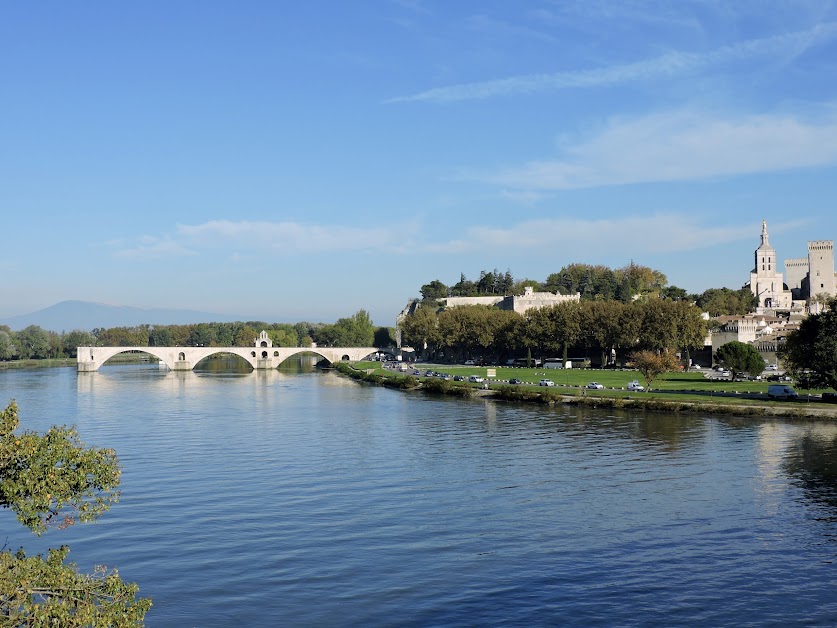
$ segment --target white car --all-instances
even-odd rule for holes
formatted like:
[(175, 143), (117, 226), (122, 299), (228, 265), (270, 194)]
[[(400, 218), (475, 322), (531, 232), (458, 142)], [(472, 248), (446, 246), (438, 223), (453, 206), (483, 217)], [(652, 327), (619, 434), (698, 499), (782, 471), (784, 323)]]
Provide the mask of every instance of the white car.
[(473, 375), (469, 376), (468, 381), (472, 383), (481, 383), (485, 380), (481, 377), (476, 375)]
[(555, 386), (554, 382), (552, 380), (546, 379), (541, 379), (539, 382), (539, 386), (544, 386), (551, 387)]
[(587, 390), (588, 389), (604, 389), (604, 385), (601, 384), (597, 382), (591, 382), (586, 385)]
[(627, 389), (629, 391), (645, 391), (645, 387), (635, 380), (629, 383), (628, 382)]

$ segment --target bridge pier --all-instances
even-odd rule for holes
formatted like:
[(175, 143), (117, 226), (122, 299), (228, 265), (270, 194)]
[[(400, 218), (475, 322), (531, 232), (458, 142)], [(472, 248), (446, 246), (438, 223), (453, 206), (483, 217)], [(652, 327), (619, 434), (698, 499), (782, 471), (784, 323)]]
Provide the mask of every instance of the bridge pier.
[(344, 348), (328, 347), (273, 347), (266, 332), (262, 332), (254, 347), (81, 347), (77, 348), (77, 372), (95, 372), (109, 359), (115, 355), (126, 352), (143, 352), (156, 358), (174, 371), (190, 371), (202, 360), (216, 353), (232, 354), (240, 357), (256, 370), (262, 371), (276, 368), (286, 359), (296, 354), (313, 352), (331, 363), (359, 360), (368, 355), (379, 351), (374, 347), (348, 347)]

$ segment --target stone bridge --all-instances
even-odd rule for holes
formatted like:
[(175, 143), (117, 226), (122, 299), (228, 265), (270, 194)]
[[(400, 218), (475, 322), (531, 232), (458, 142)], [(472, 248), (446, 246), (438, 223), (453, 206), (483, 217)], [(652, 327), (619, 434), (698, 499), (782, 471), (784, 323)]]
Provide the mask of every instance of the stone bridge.
[[(232, 354), (240, 356), (255, 369), (274, 369), (291, 356), (302, 353), (313, 353), (321, 356), (330, 363), (358, 361), (379, 351), (376, 347), (271, 347), (268, 341), (261, 340), (263, 346), (243, 347), (77, 347), (77, 371), (83, 372), (97, 371), (102, 364), (112, 357), (121, 353), (134, 352), (143, 352), (158, 359), (172, 370), (180, 371), (193, 369), (197, 363), (203, 359), (216, 354)], [(255, 343), (259, 344), (260, 338)]]

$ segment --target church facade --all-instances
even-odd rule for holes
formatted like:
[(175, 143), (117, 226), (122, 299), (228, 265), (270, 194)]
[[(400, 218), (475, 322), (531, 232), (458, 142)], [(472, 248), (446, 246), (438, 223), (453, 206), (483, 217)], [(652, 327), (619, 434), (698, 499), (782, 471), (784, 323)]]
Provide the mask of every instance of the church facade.
[(808, 257), (802, 258), (784, 259), (784, 274), (777, 268), (778, 260), (774, 247), (770, 245), (766, 221), (762, 221), (761, 241), (759, 246), (755, 251), (755, 264), (750, 276), (750, 290), (758, 299), (758, 313), (777, 311), (805, 310), (811, 307), (811, 300), (837, 296), (837, 281), (834, 268), (834, 241), (808, 241)]

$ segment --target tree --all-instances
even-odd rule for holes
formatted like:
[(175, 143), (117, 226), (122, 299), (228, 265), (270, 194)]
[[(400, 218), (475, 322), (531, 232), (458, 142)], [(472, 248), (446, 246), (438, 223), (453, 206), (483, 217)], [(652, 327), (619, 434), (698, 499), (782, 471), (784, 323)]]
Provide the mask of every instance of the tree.
[(49, 335), (40, 327), (36, 325), (31, 325), (17, 333), (17, 343), (19, 355), (22, 359), (43, 358), (48, 357), (50, 349)]
[(396, 346), (395, 332), (395, 328), (382, 326), (380, 327), (376, 327), (374, 333), (374, 346), (378, 348), (391, 348)]
[(374, 333), (375, 327), (367, 311), (361, 309), (351, 317), (338, 319), (334, 326), (338, 330), (336, 343), (332, 346), (343, 346), (347, 347), (354, 346), (360, 347), (367, 346), (372, 346), (374, 339)]
[(661, 374), (676, 369), (679, 363), (675, 354), (670, 350), (661, 352), (645, 350), (641, 350), (632, 354), (631, 358), (637, 368), (643, 376), (646, 385), (646, 389), (650, 391), (651, 383)]
[(77, 357), (77, 347), (88, 347), (95, 346), (96, 340), (94, 336), (89, 332), (82, 330), (73, 330), (63, 338), (64, 350), (70, 357)]
[(687, 293), (685, 289), (675, 286), (668, 286), (661, 290), (660, 294), (661, 298), (674, 301), (693, 301), (696, 297)]
[(147, 327), (140, 326), (134, 327), (117, 327), (100, 330), (98, 334), (98, 345), (109, 347), (143, 347), (148, 346), (149, 331)]
[(149, 346), (162, 347), (175, 346), (176, 343), (173, 340), (172, 330), (167, 326), (163, 326), (157, 325), (149, 331)]
[(448, 287), (438, 279), (436, 279), (427, 284), (423, 285), (420, 290), (423, 299), (427, 301), (433, 301), (445, 298), (448, 296)]
[(4, 330), (0, 330), (0, 360), (9, 360), (18, 353), (12, 335), (8, 332)]
[(410, 346), (418, 350), (432, 354), (436, 352), (440, 339), (438, 326), (438, 318), (433, 308), (420, 306), (413, 313), (400, 321), (399, 326), (402, 336), (402, 345)]
[(258, 337), (259, 333), (255, 328), (245, 325), (239, 329), (234, 339), (234, 346), (241, 347), (253, 346), (256, 338)]
[(298, 338), (294, 329), (291, 326), (290, 330), (286, 328), (274, 329), (268, 330), (268, 335), (271, 339), (274, 347), (294, 347), (298, 346)]
[[(75, 430), (56, 426), (43, 435), (27, 431), (18, 433), (19, 422), (17, 404), (13, 401), (0, 414), (0, 506), (11, 509), (23, 525), (39, 536), (51, 526), (66, 527), (77, 519), (83, 522), (95, 519), (117, 501), (120, 469), (115, 453), (107, 449), (87, 448), (81, 443)], [(117, 572), (98, 568), (92, 576), (78, 573), (74, 564), (64, 562), (69, 550), (66, 546), (49, 552), (48, 556), (27, 556), (22, 549), (14, 553), (8, 550), (0, 551), (0, 622), (4, 625), (117, 626), (136, 625), (142, 621), (151, 604), (149, 599), (135, 599), (138, 589), (135, 584), (122, 582)]]
[(758, 298), (750, 292), (750, 288), (746, 286), (736, 291), (727, 288), (709, 289), (697, 296), (696, 303), (702, 310), (707, 312), (712, 318), (727, 315), (742, 315), (754, 311), (758, 304)]
[(784, 346), (779, 353), (785, 367), (797, 380), (803, 379), (813, 387), (829, 387), (837, 390), (837, 299), (830, 299), (826, 310), (818, 314), (811, 315), (801, 322), (798, 330), (788, 334)]
[(759, 374), (764, 370), (766, 365), (765, 361), (761, 355), (752, 345), (736, 341), (731, 341), (718, 348), (714, 358), (728, 368), (731, 372), (733, 379), (742, 373), (747, 373), (751, 375)]

